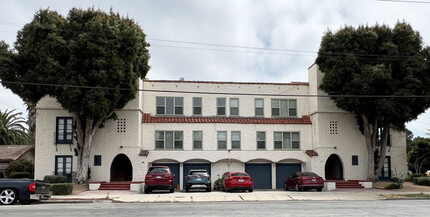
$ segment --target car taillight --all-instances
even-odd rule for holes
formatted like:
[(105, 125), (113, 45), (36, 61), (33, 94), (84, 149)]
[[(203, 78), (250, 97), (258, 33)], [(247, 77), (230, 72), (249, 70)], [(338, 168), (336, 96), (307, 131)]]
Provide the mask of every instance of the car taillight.
[(208, 176), (208, 180), (212, 179), (210, 178), (212, 177)]
[(34, 182), (32, 183), (30, 183), (29, 186), (29, 191), (34, 192), (36, 191), (36, 183)]
[(168, 174), (165, 175), (166, 178), (170, 178), (170, 175)]

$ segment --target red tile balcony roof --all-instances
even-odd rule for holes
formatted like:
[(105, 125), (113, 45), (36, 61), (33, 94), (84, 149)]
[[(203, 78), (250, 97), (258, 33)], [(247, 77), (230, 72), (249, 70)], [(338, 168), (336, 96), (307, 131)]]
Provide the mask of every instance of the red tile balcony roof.
[(310, 120), (309, 116), (303, 116), (300, 118), (269, 118), (247, 117), (179, 117), (157, 116), (152, 116), (148, 113), (145, 113), (142, 120), (142, 123), (215, 123), (238, 124), (312, 124), (311, 120)]

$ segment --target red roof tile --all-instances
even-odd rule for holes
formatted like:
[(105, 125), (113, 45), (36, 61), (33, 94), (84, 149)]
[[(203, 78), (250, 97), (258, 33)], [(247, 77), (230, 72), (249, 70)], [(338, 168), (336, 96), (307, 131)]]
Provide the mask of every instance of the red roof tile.
[(303, 116), (300, 118), (266, 118), (244, 117), (174, 117), (152, 116), (148, 113), (145, 113), (142, 120), (142, 123), (216, 123), (239, 124), (312, 124), (311, 120), (310, 120), (309, 116)]
[(318, 156), (318, 153), (316, 151), (312, 150), (306, 150), (306, 154), (311, 157), (316, 156)]

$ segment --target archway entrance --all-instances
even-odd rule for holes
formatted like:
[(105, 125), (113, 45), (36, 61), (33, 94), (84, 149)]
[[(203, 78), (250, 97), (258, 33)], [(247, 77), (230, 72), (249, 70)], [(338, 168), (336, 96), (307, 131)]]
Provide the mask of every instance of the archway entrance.
[(118, 154), (114, 159), (111, 165), (111, 171), (110, 169), (111, 175), (111, 181), (132, 181), (133, 172), (132, 165), (129, 159), (126, 155), (122, 154)]
[(342, 163), (338, 155), (334, 154), (332, 154), (327, 160), (325, 166), (325, 179), (328, 180), (343, 180), (343, 168)]

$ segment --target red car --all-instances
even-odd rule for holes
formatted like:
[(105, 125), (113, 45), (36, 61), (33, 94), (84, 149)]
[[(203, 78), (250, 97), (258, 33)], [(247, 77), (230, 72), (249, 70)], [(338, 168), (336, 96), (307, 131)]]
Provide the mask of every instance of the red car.
[(297, 191), (303, 190), (314, 189), (321, 192), (324, 186), (324, 182), (323, 178), (312, 172), (296, 172), (287, 179), (284, 184), (285, 190), (291, 190), (293, 189)]
[(173, 174), (169, 167), (165, 166), (153, 166), (149, 168), (148, 172), (145, 177), (145, 182), (144, 193), (149, 193), (153, 191), (151, 190), (162, 190), (166, 189), (170, 191), (170, 194), (174, 192), (173, 182), (173, 178), (174, 178)]
[(227, 172), (223, 174), (222, 181), (223, 179), (222, 187), (223, 191), (242, 190), (244, 193), (247, 189), (249, 192), (253, 192), (253, 181), (251, 177), (245, 172)]

